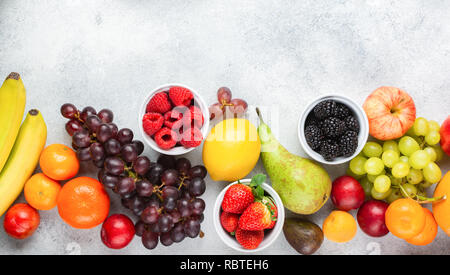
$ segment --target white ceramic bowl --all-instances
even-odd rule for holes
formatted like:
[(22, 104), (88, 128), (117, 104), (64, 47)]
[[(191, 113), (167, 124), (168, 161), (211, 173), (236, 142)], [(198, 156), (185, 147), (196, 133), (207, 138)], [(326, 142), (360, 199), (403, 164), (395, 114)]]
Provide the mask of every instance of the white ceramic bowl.
[[(298, 136), (301, 144), (306, 153), (312, 158), (317, 161), (324, 164), (333, 165), (341, 164), (350, 161), (360, 153), (364, 147), (368, 139), (369, 135), (369, 125), (367, 116), (365, 112), (362, 107), (351, 99), (347, 97), (340, 95), (327, 95), (316, 99), (309, 103), (303, 112), (299, 120), (298, 127)], [(333, 100), (343, 104), (350, 108), (350, 109), (354, 114), (360, 125), (360, 131), (358, 137), (358, 146), (355, 152), (352, 156), (346, 158), (342, 157), (337, 158), (332, 161), (328, 161), (323, 158), (320, 154), (316, 152), (307, 144), (306, 139), (304, 132), (306, 120), (308, 116), (313, 110), (316, 105), (321, 102), (326, 100)]]
[[(218, 196), (215, 203), (213, 215), (214, 225), (215, 229), (219, 236), (226, 245), (238, 251), (243, 252), (251, 253), (260, 251), (270, 246), (278, 237), (282, 231), (285, 218), (285, 210), (281, 199), (274, 189), (267, 183), (263, 183), (262, 186), (265, 191), (274, 201), (278, 211), (277, 220), (276, 224), (274, 228), (270, 230), (266, 230), (264, 238), (258, 248), (251, 250), (246, 249), (241, 246), (236, 240), (236, 239), (227, 232), (223, 228), (220, 221), (221, 207), (224, 196), (226, 191), (233, 185), (238, 183), (238, 182), (234, 182), (225, 187), (222, 191)], [(239, 182), (243, 184), (249, 184), (251, 181), (251, 179), (244, 179)]]
[(190, 87), (186, 85), (177, 83), (168, 83), (160, 86), (151, 91), (143, 101), (141, 107), (139, 114), (138, 120), (139, 128), (145, 142), (153, 149), (158, 152), (162, 154), (169, 155), (180, 155), (185, 154), (195, 149), (196, 147), (191, 148), (177, 147), (167, 150), (161, 149), (151, 137), (144, 132), (142, 120), (146, 112), (146, 107), (149, 102), (154, 95), (160, 92), (164, 91), (168, 91), (170, 87), (175, 86), (180, 86), (188, 89), (192, 92), (194, 96), (194, 100), (196, 101), (202, 112), (204, 117), (204, 124), (201, 129), (202, 134), (204, 139), (205, 139), (208, 133), (209, 127), (209, 121), (210, 115), (208, 106), (198, 92)]

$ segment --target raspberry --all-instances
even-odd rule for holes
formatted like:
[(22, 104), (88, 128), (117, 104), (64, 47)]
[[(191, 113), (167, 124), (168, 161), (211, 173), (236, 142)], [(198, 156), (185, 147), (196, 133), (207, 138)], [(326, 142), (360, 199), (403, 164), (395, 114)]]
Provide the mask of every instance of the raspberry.
[(177, 86), (174, 86), (170, 88), (169, 92), (169, 96), (172, 102), (175, 106), (188, 106), (190, 105), (193, 98), (193, 94), (192, 93), (189, 89)]
[(171, 129), (179, 129), (183, 124), (183, 114), (174, 108), (174, 109), (164, 114), (164, 125)]
[(162, 114), (163, 114), (171, 110), (172, 107), (170, 103), (167, 94), (168, 93), (162, 92), (155, 94), (151, 99), (146, 108), (146, 112), (156, 112)]
[(185, 125), (188, 125), (194, 127), (200, 128), (203, 126), (204, 122), (204, 118), (201, 109), (198, 107), (193, 105), (189, 107), (189, 113), (185, 113)]
[(178, 137), (177, 136), (175, 132), (170, 129), (166, 127), (164, 127), (158, 131), (155, 135), (154, 139), (157, 144), (161, 149), (168, 150), (172, 148), (176, 145)]
[(148, 113), (146, 113), (143, 118), (143, 128), (145, 132), (146, 133), (150, 136), (154, 135), (156, 132), (160, 130), (164, 122), (164, 119), (162, 115), (158, 113), (152, 112)]
[(203, 138), (203, 136), (200, 130), (194, 127), (191, 127), (183, 132), (181, 138), (180, 143), (186, 148), (198, 147), (202, 142)]

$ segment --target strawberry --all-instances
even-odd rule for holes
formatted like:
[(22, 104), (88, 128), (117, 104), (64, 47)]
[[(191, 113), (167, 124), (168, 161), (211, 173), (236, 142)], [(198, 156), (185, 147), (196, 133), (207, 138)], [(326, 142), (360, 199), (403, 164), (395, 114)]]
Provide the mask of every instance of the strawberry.
[(224, 229), (232, 235), (234, 235), (236, 230), (238, 226), (239, 216), (238, 214), (230, 213), (223, 211), (220, 217), (221, 224)]
[(168, 96), (166, 92), (162, 92), (155, 94), (151, 99), (146, 108), (146, 112), (156, 112), (162, 114), (163, 114), (171, 110), (172, 107), (170, 102), (169, 101)]
[(239, 220), (239, 229), (255, 231), (267, 229), (271, 226), (272, 222), (272, 216), (268, 206), (261, 202), (258, 201), (253, 203), (244, 211)]
[(222, 203), (222, 207), (223, 211), (231, 213), (240, 214), (244, 212), (244, 211), (250, 204), (254, 202), (254, 196), (252, 190), (252, 188), (246, 185), (242, 184), (234, 184), (227, 190), (224, 196)]
[(164, 119), (162, 115), (158, 113), (152, 112), (148, 112), (150, 113), (145, 114), (143, 118), (143, 128), (146, 134), (150, 136), (154, 135), (156, 132), (160, 130), (164, 122)]
[(243, 230), (239, 228), (237, 228), (236, 233), (236, 239), (240, 245), (241, 244), (245, 249), (256, 249), (262, 241), (264, 238), (264, 232), (263, 230), (257, 231), (251, 231)]
[(184, 131), (183, 132), (181, 138), (180, 143), (186, 148), (198, 147), (202, 142), (203, 138), (203, 136), (200, 130), (194, 127), (191, 127)]
[(164, 127), (161, 129), (155, 134), (154, 139), (156, 143), (161, 149), (168, 150), (172, 148), (176, 145), (177, 141), (178, 138), (176, 133), (170, 129), (166, 127)]
[(272, 198), (265, 196), (264, 196), (262, 200), (262, 204), (263, 203), (269, 207), (269, 211), (271, 211), (272, 220), (271, 224), (267, 229), (273, 229), (277, 221), (277, 217), (278, 213), (277, 208)]
[(175, 106), (187, 106), (191, 105), (191, 102), (194, 96), (190, 90), (186, 88), (177, 86), (174, 86), (169, 89), (169, 96), (172, 102)]

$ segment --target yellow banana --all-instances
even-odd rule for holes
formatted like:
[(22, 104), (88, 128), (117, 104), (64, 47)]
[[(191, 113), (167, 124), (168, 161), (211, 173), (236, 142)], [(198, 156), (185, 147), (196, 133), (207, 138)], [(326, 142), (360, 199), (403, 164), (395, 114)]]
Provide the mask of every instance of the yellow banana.
[(19, 74), (17, 73), (11, 73), (6, 79), (0, 89), (0, 172), (5, 164), (13, 146), (18, 133), (24, 112), (26, 99), (26, 93), (25, 88)]
[(21, 193), (26, 182), (30, 177), (34, 171), (38, 163), (41, 152), (45, 146), (47, 134), (47, 128), (41, 113), (37, 110), (34, 109), (29, 111), (19, 131), (17, 138), (10, 155), (3, 169), (0, 174), (0, 218), (4, 213), (17, 198)]

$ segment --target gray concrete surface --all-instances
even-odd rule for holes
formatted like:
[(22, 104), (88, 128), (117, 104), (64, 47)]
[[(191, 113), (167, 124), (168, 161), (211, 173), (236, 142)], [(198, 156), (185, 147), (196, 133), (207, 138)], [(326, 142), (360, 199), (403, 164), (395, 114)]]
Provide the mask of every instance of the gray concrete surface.
[[(0, 0), (0, 76), (16, 71), (21, 73), (28, 91), (27, 108), (39, 108), (45, 116), (49, 131), (47, 143), (71, 143), (64, 129), (64, 121), (59, 114), (60, 105), (69, 101), (79, 106), (109, 107), (115, 112), (118, 125), (132, 128), (138, 137), (137, 111), (148, 90), (165, 83), (178, 82), (197, 88), (209, 103), (214, 103), (217, 88), (225, 85), (231, 88), (236, 96), (244, 98), (253, 106), (263, 106), (278, 110), (279, 118), (271, 122), (281, 142), (292, 152), (304, 156), (296, 134), (297, 120), (306, 103), (317, 96), (329, 93), (342, 93), (362, 103), (369, 92), (382, 85), (398, 86), (409, 92), (416, 101), (419, 115), (442, 122), (449, 114), (450, 96), (450, 2), (444, 0), (360, 1), (333, 1), (319, 0), (297, 1), (220, 0), (200, 1), (131, 0), (123, 1), (60, 1)], [(203, 239), (191, 239), (170, 247), (159, 246), (156, 250), (147, 251), (136, 238), (126, 249), (118, 251), (109, 250), (101, 242), (99, 228), (88, 230), (76, 230), (63, 223), (55, 209), (41, 213), (42, 222), (36, 234), (27, 240), (17, 241), (10, 238), (0, 228), (0, 254), (237, 254), (222, 243), (213, 229), (212, 206), (218, 193), (227, 184), (209, 180), (205, 197), (208, 207), (203, 229), (206, 235)], [(426, 247), (414, 247), (390, 235), (379, 239), (369, 238), (359, 231), (355, 239), (345, 244), (336, 244), (326, 240), (317, 254), (450, 254), (450, 238), (441, 231), (434, 243)], [(260, 254), (296, 254), (281, 235), (275, 244)], [(320, 224), (332, 208), (330, 202), (310, 219)], [(326, 168), (334, 179), (346, 171), (346, 165)], [(126, 212), (113, 194), (111, 213)], [(201, 148), (186, 155), (195, 163), (201, 163)], [(93, 169), (83, 165), (82, 174), (95, 176)], [(445, 172), (450, 167), (448, 158), (441, 165)], [(146, 147), (146, 154), (156, 159), (156, 154)], [(264, 171), (260, 162), (253, 173)]]

